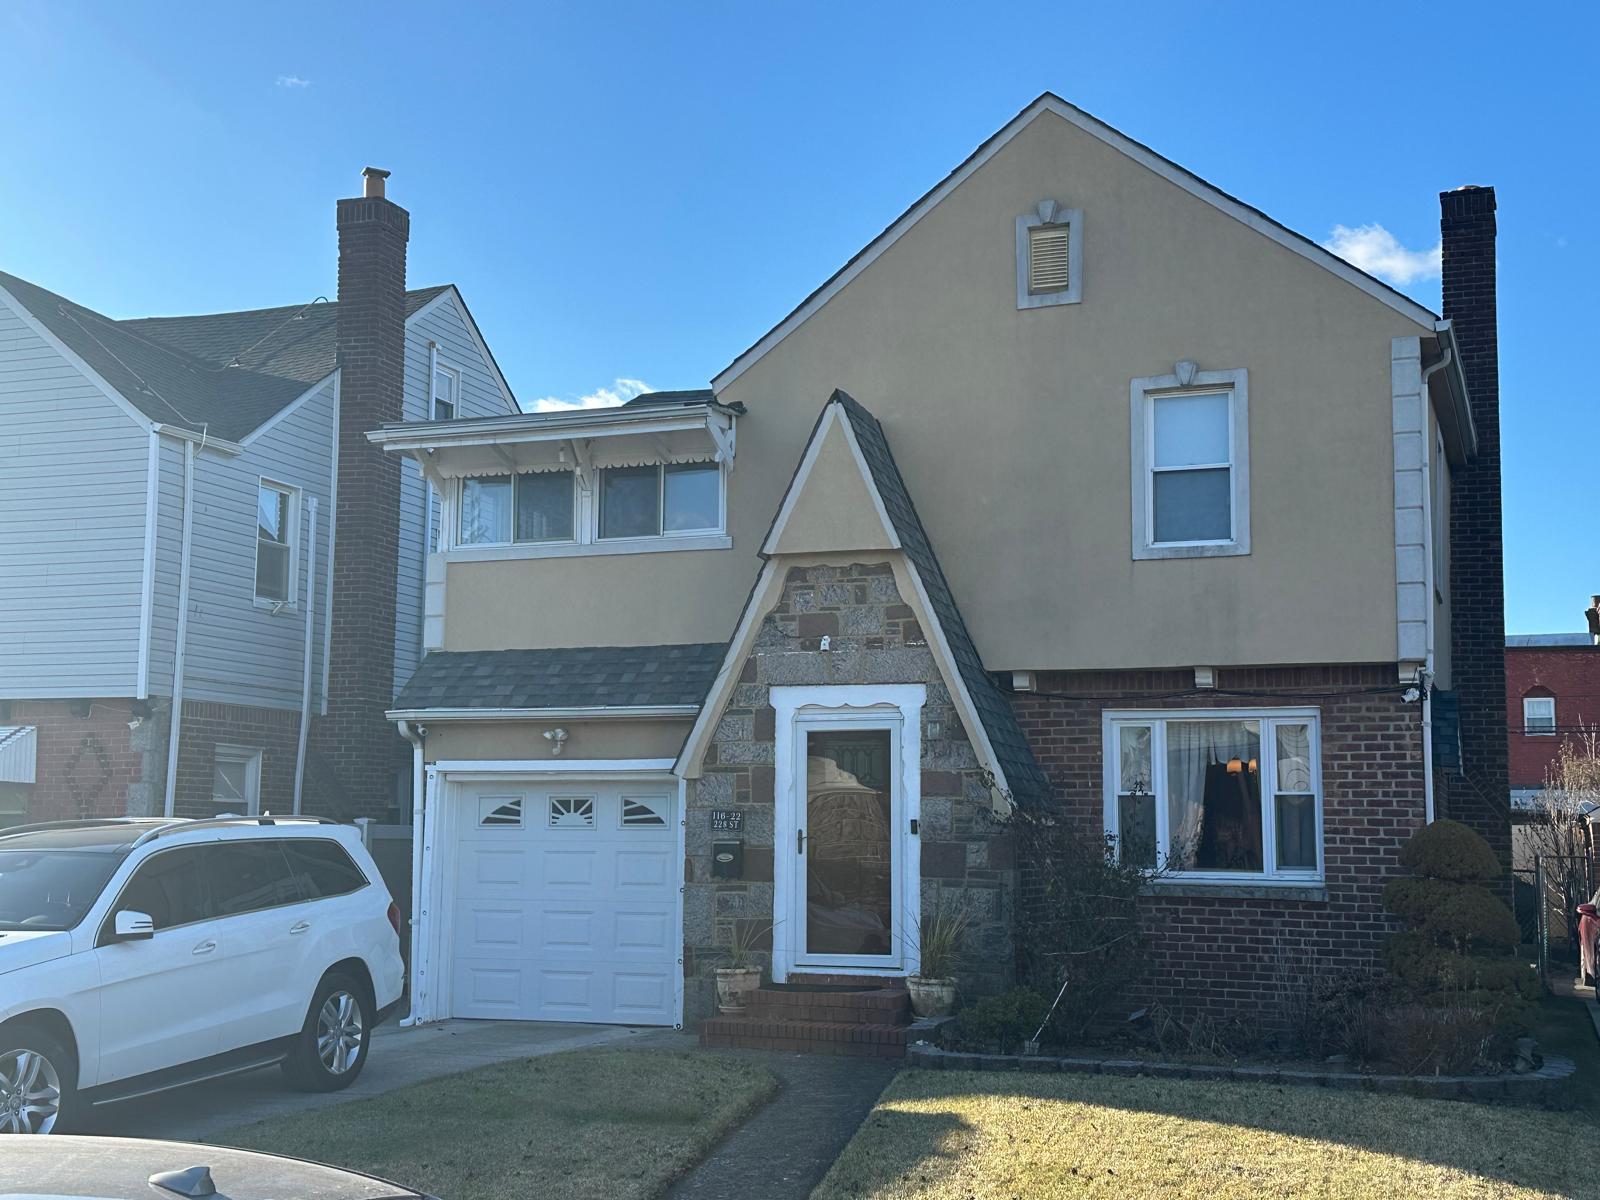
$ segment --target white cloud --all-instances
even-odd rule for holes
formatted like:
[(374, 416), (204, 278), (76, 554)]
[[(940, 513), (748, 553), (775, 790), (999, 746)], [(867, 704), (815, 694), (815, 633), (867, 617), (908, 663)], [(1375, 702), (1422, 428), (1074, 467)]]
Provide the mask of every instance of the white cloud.
[(308, 88), (312, 85), (312, 81), (295, 75), (278, 75), (275, 86), (280, 88), (301, 89)]
[(533, 400), (531, 412), (550, 412), (611, 407), (618, 406), (653, 389), (642, 380), (631, 378), (615, 378), (611, 386), (602, 386), (587, 394), (574, 398), (567, 399), (551, 396)]
[(1416, 281), (1439, 276), (1441, 267), (1441, 247), (1439, 242), (1425, 250), (1411, 250), (1402, 245), (1396, 237), (1380, 224), (1374, 223), (1352, 228), (1337, 224), (1322, 246), (1359, 268), (1398, 286), (1404, 286)]

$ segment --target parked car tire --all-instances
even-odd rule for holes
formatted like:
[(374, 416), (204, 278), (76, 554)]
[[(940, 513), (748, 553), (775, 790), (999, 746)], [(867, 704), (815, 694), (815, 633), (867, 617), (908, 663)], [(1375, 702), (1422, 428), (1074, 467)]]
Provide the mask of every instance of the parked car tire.
[(75, 1113), (77, 1068), (74, 1056), (56, 1037), (25, 1023), (17, 1023), (0, 1031), (0, 1134), (46, 1134), (65, 1131)]
[(331, 972), (322, 978), (312, 999), (304, 1025), (282, 1067), (290, 1085), (302, 1091), (327, 1092), (343, 1089), (353, 1083), (364, 1068), (376, 1015), (366, 988), (359, 980), (341, 972)]

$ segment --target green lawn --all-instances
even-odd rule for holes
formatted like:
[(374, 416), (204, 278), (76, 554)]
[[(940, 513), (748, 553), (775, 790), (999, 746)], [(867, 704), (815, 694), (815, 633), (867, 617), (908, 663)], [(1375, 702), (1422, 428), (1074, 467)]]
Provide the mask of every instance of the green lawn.
[(777, 1078), (760, 1066), (717, 1055), (600, 1048), (556, 1054), (487, 1067), (402, 1088), (387, 1094), (237, 1127), (209, 1140), (217, 1143), (294, 1155), (380, 1175), (451, 1200), (522, 1200), (536, 1196), (558, 1196), (566, 1200), (647, 1200), (699, 1159), (719, 1137), (747, 1117), (777, 1090)]
[[(1600, 1157), (1592, 1152), (1595, 1112), (1582, 1109), (1560, 1112), (1289, 1086), (1086, 1076), (905, 1071), (896, 1079), (820, 1186), (812, 1200), (980, 1200), (1019, 1197), (1215, 1198), (1300, 1197), (1348, 1199), (1400, 1195), (1425, 1200), (1600, 1196)], [(1571, 1009), (1555, 1012), (1542, 1013), (1541, 1041), (1552, 1053), (1581, 1054), (1579, 1068), (1591, 1085), (1573, 1098), (1591, 1105), (1598, 1053), (1592, 1031), (1583, 1043)]]

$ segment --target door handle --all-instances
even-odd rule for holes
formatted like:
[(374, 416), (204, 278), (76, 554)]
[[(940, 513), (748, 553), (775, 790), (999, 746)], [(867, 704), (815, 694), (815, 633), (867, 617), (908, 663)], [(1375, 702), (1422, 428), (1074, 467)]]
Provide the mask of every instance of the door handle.
[(218, 944), (213, 940), (208, 939), (199, 943), (193, 948), (192, 953), (195, 957), (209, 954), (216, 950)]
[(288, 932), (292, 935), (302, 934), (310, 929), (310, 923), (306, 921), (299, 921), (289, 928)]
[(800, 855), (804, 855), (804, 846), (806, 835), (803, 829), (796, 828), (796, 852)]

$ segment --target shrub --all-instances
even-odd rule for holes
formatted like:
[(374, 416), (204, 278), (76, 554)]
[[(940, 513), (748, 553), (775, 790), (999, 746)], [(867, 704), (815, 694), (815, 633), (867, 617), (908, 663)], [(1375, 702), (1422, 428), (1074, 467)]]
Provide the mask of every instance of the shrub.
[(1289, 1018), (1292, 1036), (1302, 1051), (1315, 1059), (1341, 1055), (1360, 1065), (1384, 1057), (1385, 1016), (1394, 1001), (1396, 982), (1381, 970), (1351, 968), (1324, 975), (1313, 974), (1305, 977), (1289, 1001)]
[(1486, 950), (1508, 951), (1516, 948), (1520, 939), (1520, 929), (1515, 918), (1505, 904), (1481, 886), (1432, 878), (1401, 878), (1390, 881), (1384, 892), (1384, 906), (1428, 938), (1463, 953)]
[(1502, 873), (1502, 865), (1486, 841), (1466, 825), (1446, 819), (1439, 819), (1426, 826), (1411, 838), (1401, 851), (1400, 862), (1422, 878), (1462, 882), (1484, 882), (1498, 878)]
[(1019, 1048), (1021, 1043), (1033, 1037), (1044, 1020), (1050, 1003), (1036, 991), (1023, 986), (997, 996), (985, 997), (964, 1008), (956, 1018), (955, 1035), (960, 1042), (985, 1048), (997, 1043), (1002, 1054)]

